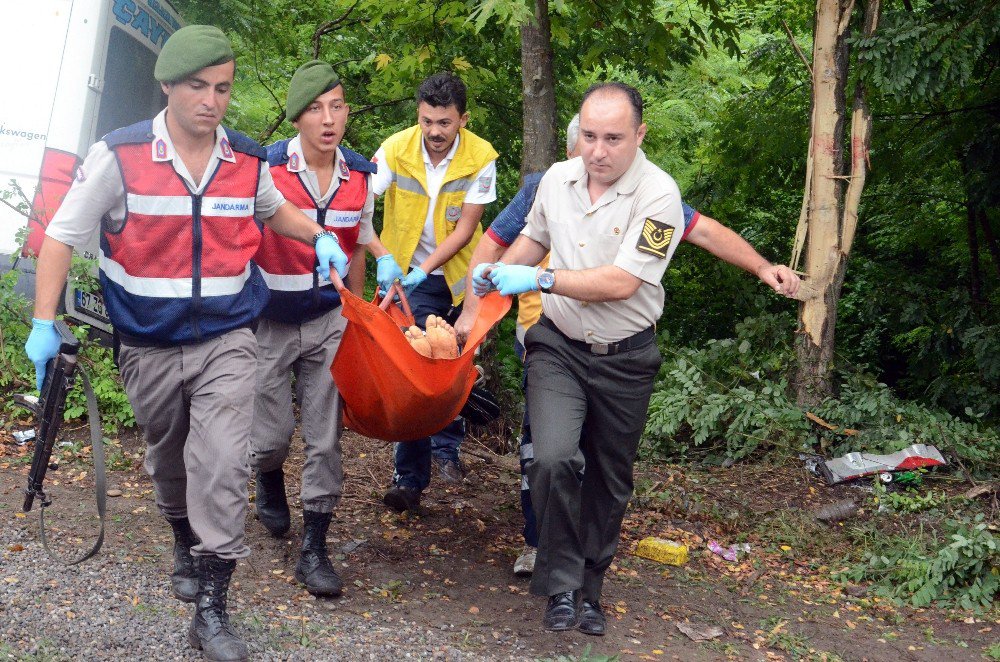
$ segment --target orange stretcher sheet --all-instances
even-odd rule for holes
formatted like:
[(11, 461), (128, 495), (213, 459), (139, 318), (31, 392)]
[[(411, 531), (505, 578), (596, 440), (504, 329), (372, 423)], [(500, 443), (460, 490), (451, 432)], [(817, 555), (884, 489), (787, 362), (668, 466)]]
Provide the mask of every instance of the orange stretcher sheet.
[(388, 441), (404, 441), (422, 438), (439, 431), (455, 418), (465, 404), (477, 376), (473, 364), (474, 352), (489, 331), (509, 310), (512, 299), (493, 292), (482, 299), (478, 316), (461, 355), (454, 359), (435, 359), (422, 356), (413, 349), (400, 328), (413, 325), (413, 317), (395, 304), (387, 305), (382, 310), (378, 296), (373, 302), (366, 301), (341, 288), (342, 309), (348, 323), (331, 370), (344, 404), (344, 422), (347, 427), (365, 436)]

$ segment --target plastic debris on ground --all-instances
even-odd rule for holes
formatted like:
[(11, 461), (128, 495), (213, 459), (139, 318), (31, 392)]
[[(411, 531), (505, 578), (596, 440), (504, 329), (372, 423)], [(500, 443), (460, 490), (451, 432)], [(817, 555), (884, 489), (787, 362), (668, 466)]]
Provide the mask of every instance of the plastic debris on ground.
[(27, 429), (29, 430), (18, 431), (14, 431), (12, 435), (17, 445), (22, 446), (35, 438), (36, 434), (34, 429)]
[(678, 630), (687, 636), (691, 640), (696, 642), (712, 640), (722, 636), (725, 632), (721, 627), (695, 623), (683, 623), (679, 622), (675, 624)]
[(654, 537), (647, 537), (639, 542), (634, 553), (637, 556), (659, 562), (677, 566), (684, 565), (688, 560), (688, 546), (674, 542)]
[(818, 468), (828, 484), (832, 485), (875, 474), (906, 471), (924, 467), (946, 466), (947, 462), (935, 446), (923, 444), (914, 444), (904, 449), (890, 454), (877, 454), (857, 452), (848, 453), (841, 457), (819, 463)]
[(818, 520), (829, 523), (835, 523), (849, 519), (859, 512), (860, 505), (853, 499), (844, 499), (813, 509), (813, 516)]
[(708, 542), (707, 546), (710, 551), (722, 557), (726, 560), (732, 562), (736, 562), (741, 554), (749, 554), (751, 548), (749, 543), (732, 544), (728, 548), (724, 548), (716, 541), (713, 540)]

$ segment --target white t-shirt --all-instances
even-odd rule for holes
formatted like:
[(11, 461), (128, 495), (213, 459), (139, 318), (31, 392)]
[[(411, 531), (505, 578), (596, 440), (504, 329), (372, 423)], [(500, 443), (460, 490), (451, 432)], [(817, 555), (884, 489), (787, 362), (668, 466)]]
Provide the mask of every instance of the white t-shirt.
[[(100, 227), (101, 219), (107, 214), (112, 221), (123, 221), (126, 211), (124, 182), (115, 155), (103, 140), (91, 146), (86, 158), (78, 170), (77, 177), (45, 231), (47, 235), (69, 246), (87, 246)], [(152, 126), (153, 139), (150, 144), (152, 160), (156, 162), (170, 161), (173, 168), (195, 195), (202, 192), (208, 178), (196, 183), (182, 160), (177, 158), (165, 124), (166, 108), (153, 119)], [(254, 216), (260, 220), (270, 218), (286, 200), (275, 186), (266, 161), (261, 161)], [(205, 170), (206, 174), (214, 172), (219, 159), (235, 163), (236, 157), (228, 143), (225, 131), (220, 125), (216, 130), (216, 142)], [(156, 154), (159, 146), (161, 154)]]
[[(427, 193), (430, 199), (422, 233), (409, 267), (418, 267), (438, 247), (434, 230), (434, 213), (437, 197), (444, 180), (448, 167), (458, 148), (460, 136), (456, 136), (455, 141), (445, 158), (436, 166), (432, 165), (430, 157), (422, 139), (421, 146), (428, 189)], [(489, 162), (475, 177), (477, 184), (473, 185), (466, 194), (463, 204), (487, 204), (496, 200), (496, 160)], [(378, 173), (372, 177), (372, 188), (376, 196), (382, 195), (392, 183), (393, 174), (387, 164), (384, 150), (381, 146), (374, 156), (378, 166)], [(443, 269), (439, 268), (431, 273), (443, 276)]]

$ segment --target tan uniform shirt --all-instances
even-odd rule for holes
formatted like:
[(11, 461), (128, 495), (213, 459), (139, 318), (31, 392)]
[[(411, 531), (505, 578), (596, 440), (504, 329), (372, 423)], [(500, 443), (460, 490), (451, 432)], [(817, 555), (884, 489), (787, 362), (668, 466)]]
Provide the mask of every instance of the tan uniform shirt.
[(631, 166), (596, 203), (591, 203), (587, 188), (588, 178), (582, 159), (578, 158), (552, 165), (542, 179), (523, 234), (551, 250), (551, 268), (579, 270), (614, 265), (642, 280), (637, 291), (627, 300), (596, 303), (589, 303), (553, 294), (542, 294), (544, 313), (567, 337), (590, 343), (610, 343), (631, 336), (653, 325), (662, 316), (664, 293), (660, 280), (685, 230), (679, 189), (671, 177), (647, 160), (640, 149)]

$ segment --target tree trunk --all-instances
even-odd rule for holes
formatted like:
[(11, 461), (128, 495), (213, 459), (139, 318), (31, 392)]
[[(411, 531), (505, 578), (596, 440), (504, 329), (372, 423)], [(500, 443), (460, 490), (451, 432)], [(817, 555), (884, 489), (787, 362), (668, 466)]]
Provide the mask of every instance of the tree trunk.
[(559, 158), (558, 132), (553, 67), (554, 60), (548, 11), (548, 0), (534, 0), (535, 20), (527, 22), (521, 26), (521, 51), (523, 106), (523, 141), (521, 175), (544, 171)]
[(841, 220), (843, 209), (845, 85), (848, 76), (849, 52), (846, 36), (854, 0), (818, 0), (814, 35), (811, 137), (812, 168), (807, 188), (805, 267), (806, 279), (813, 295), (800, 305), (799, 332), (796, 344), (798, 363), (795, 394), (800, 405), (813, 405), (833, 392), (832, 367), (837, 304), (847, 259), (841, 252)]
[[(851, 157), (849, 174), (845, 172), (844, 150), (845, 83), (848, 77), (849, 55), (847, 35), (855, 0), (817, 0), (813, 61), (813, 106), (807, 175), (803, 205), (793, 256), (805, 245), (806, 279), (797, 298), (801, 299), (798, 336), (796, 346), (798, 363), (795, 383), (797, 402), (804, 406), (814, 405), (834, 393), (832, 375), (837, 307), (858, 222), (858, 210), (867, 172), (872, 123), (863, 82), (859, 81), (855, 88), (851, 122)], [(863, 23), (864, 36), (871, 36), (876, 29), (880, 11), (880, 0), (869, 0), (865, 8)]]

